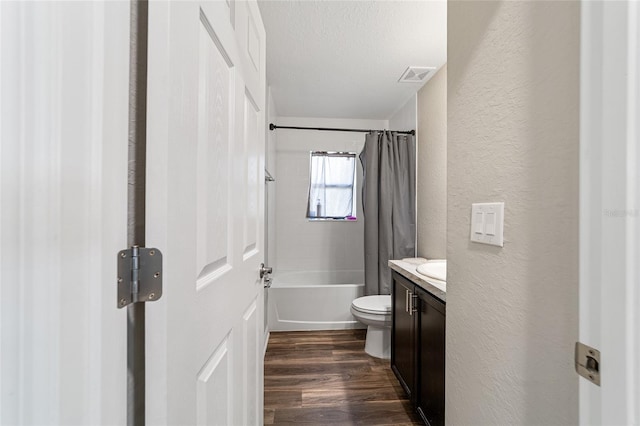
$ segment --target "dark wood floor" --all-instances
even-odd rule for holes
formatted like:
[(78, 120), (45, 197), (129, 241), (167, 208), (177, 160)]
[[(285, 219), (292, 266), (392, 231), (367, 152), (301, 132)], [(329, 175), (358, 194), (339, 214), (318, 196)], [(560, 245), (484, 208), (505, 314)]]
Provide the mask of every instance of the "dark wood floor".
[(265, 379), (264, 420), (265, 425), (297, 424), (334, 425), (418, 425), (422, 424), (412, 410), (403, 390), (390, 369), (388, 360), (381, 360), (371, 357), (364, 352), (365, 330), (348, 330), (342, 331), (284, 332), (271, 332), (265, 359)]

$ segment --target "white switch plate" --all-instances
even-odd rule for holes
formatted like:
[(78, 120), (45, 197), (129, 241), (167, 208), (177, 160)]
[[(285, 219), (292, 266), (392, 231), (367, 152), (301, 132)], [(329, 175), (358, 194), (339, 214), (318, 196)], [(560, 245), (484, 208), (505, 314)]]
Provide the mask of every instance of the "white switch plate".
[(496, 203), (472, 203), (470, 239), (473, 242), (503, 247), (504, 210), (504, 202)]

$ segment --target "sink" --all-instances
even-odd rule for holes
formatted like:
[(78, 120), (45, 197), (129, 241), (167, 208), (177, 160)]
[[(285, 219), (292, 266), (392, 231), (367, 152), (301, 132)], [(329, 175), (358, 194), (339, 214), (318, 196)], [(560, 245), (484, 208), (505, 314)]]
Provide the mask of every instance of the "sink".
[(417, 266), (416, 271), (420, 274), (428, 278), (436, 280), (445, 283), (446, 281), (446, 260), (430, 260)]

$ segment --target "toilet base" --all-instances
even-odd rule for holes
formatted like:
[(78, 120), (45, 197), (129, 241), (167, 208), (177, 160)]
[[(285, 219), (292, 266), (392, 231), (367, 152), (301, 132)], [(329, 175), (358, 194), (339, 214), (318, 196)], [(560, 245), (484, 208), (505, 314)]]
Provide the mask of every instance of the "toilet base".
[(365, 348), (365, 352), (371, 356), (383, 359), (390, 359), (391, 349), (391, 327), (378, 327), (369, 325), (367, 329)]

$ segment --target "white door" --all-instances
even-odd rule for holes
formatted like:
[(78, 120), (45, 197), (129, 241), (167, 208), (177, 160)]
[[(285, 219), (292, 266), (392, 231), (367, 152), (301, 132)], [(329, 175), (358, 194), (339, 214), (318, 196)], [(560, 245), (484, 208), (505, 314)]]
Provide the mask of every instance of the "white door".
[(164, 270), (163, 298), (147, 307), (147, 420), (149, 424), (253, 425), (262, 423), (262, 388), (263, 290), (258, 270), (263, 259), (264, 133), (265, 77), (265, 33), (256, 1), (177, 1), (173, 2), (149, 2), (148, 132), (147, 155), (147, 245), (163, 250)]
[(582, 1), (581, 77), (580, 284), (580, 341), (599, 350), (601, 354), (601, 387), (596, 386), (585, 379), (580, 378), (580, 425), (640, 425), (640, 4), (634, 1)]
[(0, 2), (0, 423), (5, 425), (126, 424), (126, 310), (117, 309), (115, 287), (116, 253), (126, 247), (129, 36), (129, 4), (124, 2)]

